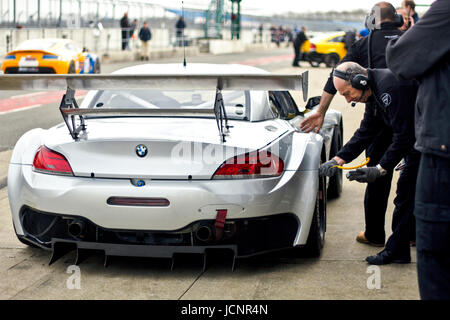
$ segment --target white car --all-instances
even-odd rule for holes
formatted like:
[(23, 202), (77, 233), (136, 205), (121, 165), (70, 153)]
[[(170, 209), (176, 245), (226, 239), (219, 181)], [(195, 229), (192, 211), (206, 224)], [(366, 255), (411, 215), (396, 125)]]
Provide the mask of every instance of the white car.
[[(305, 114), (299, 110), (288, 90), (300, 90), (307, 87), (307, 76), (277, 76), (257, 68), (242, 65), (180, 64), (150, 64), (125, 68), (112, 75), (18, 76), (0, 76), (0, 89), (68, 89), (61, 103), (61, 111), (65, 122), (47, 130), (36, 128), (24, 134), (15, 146), (8, 172), (8, 191), (15, 232), (21, 242), (53, 251), (51, 262), (71, 250), (77, 250), (77, 264), (88, 250), (103, 250), (107, 256), (173, 257), (179, 253), (205, 254), (212, 249), (230, 249), (236, 259), (283, 248), (307, 246), (314, 255), (319, 255), (325, 241), (327, 186), (329, 195), (338, 196), (341, 190), (342, 178), (341, 172), (328, 182), (318, 176), (318, 166), (335, 154), (342, 144), (342, 121), (340, 112), (329, 110), (321, 134), (300, 132), (299, 125)], [(89, 91), (79, 108), (73, 97), (74, 89), (99, 89)], [(309, 109), (318, 102), (313, 97), (309, 102)]]

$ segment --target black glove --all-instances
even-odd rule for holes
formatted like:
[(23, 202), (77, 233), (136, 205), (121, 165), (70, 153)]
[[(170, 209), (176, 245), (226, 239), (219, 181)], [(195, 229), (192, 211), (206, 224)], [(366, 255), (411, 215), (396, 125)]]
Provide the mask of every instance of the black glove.
[(321, 165), (319, 169), (319, 176), (326, 176), (330, 177), (334, 175), (339, 169), (337, 167), (333, 167), (333, 166), (337, 166), (338, 164), (336, 160), (332, 159), (333, 160), (330, 160)]
[(351, 181), (355, 180), (362, 183), (369, 183), (373, 182), (378, 178), (382, 176), (381, 172), (380, 171), (377, 167), (368, 167), (366, 168), (362, 168), (358, 169), (355, 171), (351, 171), (346, 174), (347, 178)]

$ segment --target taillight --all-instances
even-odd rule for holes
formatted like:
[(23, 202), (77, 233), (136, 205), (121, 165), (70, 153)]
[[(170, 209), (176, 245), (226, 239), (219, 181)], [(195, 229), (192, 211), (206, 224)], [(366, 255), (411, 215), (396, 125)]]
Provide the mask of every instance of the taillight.
[(33, 170), (38, 172), (51, 174), (68, 175), (73, 175), (73, 173), (70, 165), (66, 158), (61, 154), (49, 149), (45, 146), (41, 146), (38, 150), (35, 156), (33, 163)]
[(267, 151), (258, 151), (236, 156), (227, 160), (218, 168), (213, 176), (213, 179), (241, 179), (262, 178), (279, 176), (283, 173), (284, 164), (281, 159)]
[(310, 50), (316, 50), (316, 45), (312, 43), (310, 45)]

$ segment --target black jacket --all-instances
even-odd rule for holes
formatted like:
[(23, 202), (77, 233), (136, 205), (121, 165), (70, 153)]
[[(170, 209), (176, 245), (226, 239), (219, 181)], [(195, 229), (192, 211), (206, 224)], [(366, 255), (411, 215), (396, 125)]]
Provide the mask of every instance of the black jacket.
[(414, 81), (398, 81), (392, 72), (388, 69), (368, 69), (368, 75), (371, 91), (372, 89), (371, 103), (367, 103), (364, 116), (359, 128), (352, 137), (336, 155), (349, 163), (370, 145), (379, 132), (379, 127), (385, 125), (391, 127), (393, 132), (393, 141), (381, 159), (379, 163), (386, 170), (392, 169), (407, 155), (413, 150), (415, 140), (414, 135), (414, 115), (413, 108), (417, 93), (417, 83)]
[(307, 38), (304, 32), (303, 31), (299, 31), (296, 35), (296, 36), (293, 43), (295, 47), (299, 47), (299, 49), (302, 45), (307, 39)]
[(128, 29), (130, 28), (130, 24), (128, 18), (128, 17), (123, 16), (120, 21), (120, 27), (123, 29)]
[[(365, 68), (386, 68), (385, 48), (388, 42), (392, 39), (398, 38), (403, 33), (392, 23), (386, 22), (381, 24), (381, 29), (373, 30), (370, 35), (355, 42), (350, 48), (341, 62), (350, 61), (355, 62)], [(330, 94), (335, 95), (337, 91), (334, 86), (332, 72), (323, 90)], [(368, 60), (368, 48), (369, 40), (370, 38), (372, 63), (369, 67)]]
[(145, 27), (142, 27), (139, 32), (139, 39), (142, 41), (146, 42), (152, 39), (152, 35), (151, 31), (149, 27), (143, 28)]
[(415, 111), (417, 116), (415, 125), (417, 141), (415, 147), (422, 152), (450, 158), (450, 25), (449, 21), (450, 13), (450, 0), (437, 0), (419, 21), (398, 41), (390, 43), (387, 48), (387, 60), (388, 66), (396, 76), (402, 79), (417, 79), (420, 83)]

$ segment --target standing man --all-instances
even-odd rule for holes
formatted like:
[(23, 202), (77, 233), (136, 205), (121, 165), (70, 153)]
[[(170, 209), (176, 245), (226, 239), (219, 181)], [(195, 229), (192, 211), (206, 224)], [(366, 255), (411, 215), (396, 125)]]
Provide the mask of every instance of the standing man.
[(147, 22), (144, 22), (142, 27), (139, 32), (139, 38), (141, 41), (141, 61), (145, 60), (148, 61), (149, 59), (149, 43), (152, 37), (152, 34), (150, 29), (148, 26)]
[(305, 32), (306, 32), (306, 29), (303, 25), (301, 29), (302, 30), (297, 33), (293, 43), (294, 51), (295, 55), (294, 60), (292, 64), (292, 66), (296, 67), (300, 67), (299, 62), (301, 58), (301, 48), (303, 44), (307, 39)]
[(177, 46), (181, 46), (185, 44), (182, 44), (182, 43), (184, 36), (184, 29), (186, 28), (186, 24), (182, 16), (181, 15), (176, 23), (176, 38)]
[[(379, 2), (373, 7), (369, 18), (380, 22), (372, 26), (376, 28), (366, 37), (362, 38), (353, 44), (341, 62), (351, 61), (355, 62), (364, 67), (379, 68), (386, 68), (385, 49), (389, 40), (399, 37), (403, 33), (398, 29), (401, 23), (394, 7), (389, 2)], [(385, 215), (391, 186), (392, 174), (392, 170), (387, 169), (387, 174), (373, 182), (367, 184), (364, 201), (365, 221), (365, 231), (361, 231), (356, 237), (356, 241), (375, 246), (384, 246), (385, 240)], [(332, 72), (325, 86), (317, 111), (304, 120), (301, 124), (301, 128), (305, 133), (314, 130), (318, 132), (322, 126), (325, 114), (337, 91), (333, 83)], [(377, 135), (366, 148), (366, 156), (371, 158), (368, 166), (376, 166), (392, 142), (392, 129), (382, 122), (378, 122)], [(366, 108), (373, 110), (373, 106), (369, 106), (370, 103), (366, 103)], [(379, 17), (375, 14), (379, 12)]]
[(406, 162), (398, 180), (393, 219), (397, 222), (393, 228), (393, 233), (389, 238), (384, 249), (376, 255), (367, 257), (366, 260), (369, 264), (382, 265), (390, 263), (407, 263), (411, 262), (409, 238), (414, 206), (414, 194), (420, 155), (414, 148), (414, 113), (412, 109), (416, 99), (417, 91), (417, 83), (413, 81), (398, 81), (389, 69), (365, 69), (353, 62), (345, 62), (337, 67), (333, 73), (333, 82), (336, 89), (349, 102), (372, 102), (366, 106), (364, 118), (359, 128), (333, 159), (323, 164), (319, 171), (321, 175), (332, 176), (338, 168), (334, 166), (351, 162), (376, 139), (381, 122), (392, 129), (393, 135), (392, 141), (376, 165), (350, 172), (346, 175), (351, 181), (355, 180), (362, 183), (372, 183), (386, 175), (388, 170), (392, 171), (397, 164), (404, 158)]
[(259, 42), (262, 43), (263, 41), (263, 28), (264, 28), (262, 23), (261, 23), (258, 28), (259, 34)]
[(129, 36), (130, 24), (128, 18), (127, 12), (126, 11), (120, 21), (121, 33), (122, 41), (121, 45), (122, 49), (122, 52), (124, 49), (125, 51), (128, 46), (128, 40)]
[(414, 147), (421, 152), (421, 156), (416, 193), (415, 207), (416, 227), (417, 263), (419, 290), (422, 299), (441, 299), (450, 300), (450, 115), (450, 25), (448, 19), (450, 15), (450, 0), (439, 0), (434, 2), (421, 19), (406, 33), (405, 37), (389, 44), (387, 48), (387, 62), (389, 67), (398, 78), (405, 79), (417, 79), (420, 83), (415, 111), (416, 112), (415, 127), (417, 141)]

